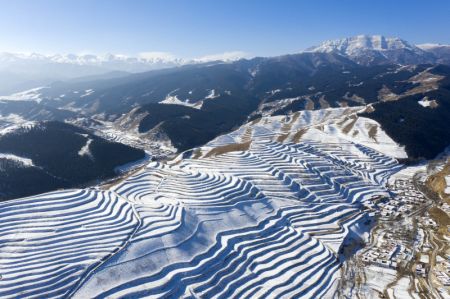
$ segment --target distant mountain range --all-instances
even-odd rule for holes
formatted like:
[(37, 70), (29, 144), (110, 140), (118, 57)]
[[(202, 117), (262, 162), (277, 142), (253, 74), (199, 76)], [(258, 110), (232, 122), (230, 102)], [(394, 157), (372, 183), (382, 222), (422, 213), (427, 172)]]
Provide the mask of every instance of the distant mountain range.
[(136, 57), (115, 54), (97, 55), (87, 54), (83, 55), (69, 54), (64, 54), (46, 55), (34, 53), (29, 54), (13, 53), (5, 53), (0, 53), (0, 95), (5, 95), (27, 89), (51, 83), (55, 81), (61, 81), (90, 76), (103, 76), (110, 77), (112, 72), (115, 76), (131, 73), (136, 73), (179, 66), (189, 64), (203, 63), (215, 60), (232, 61), (244, 57), (246, 53), (238, 52), (230, 52), (218, 55), (213, 55), (192, 59), (182, 59), (163, 52), (150, 52), (142, 53)]

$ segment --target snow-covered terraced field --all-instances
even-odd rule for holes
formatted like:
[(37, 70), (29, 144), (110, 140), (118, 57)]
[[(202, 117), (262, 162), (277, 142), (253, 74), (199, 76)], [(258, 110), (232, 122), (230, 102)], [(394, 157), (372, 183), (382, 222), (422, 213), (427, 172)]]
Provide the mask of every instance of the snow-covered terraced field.
[(0, 298), (15, 298), (19, 297), (36, 298), (63, 297), (91, 270), (105, 261), (125, 245), (131, 233), (137, 228), (138, 220), (130, 204), (113, 193), (90, 190), (69, 190), (45, 194), (29, 198), (11, 201), (0, 204), (0, 215), (1, 219), (0, 228)]
[[(400, 168), (396, 161), (366, 146), (335, 137), (318, 142), (315, 138), (302, 138), (301, 142), (278, 142), (276, 136), (301, 129), (301, 121), (324, 118), (298, 115), (289, 128), (276, 124), (276, 118), (262, 120), (250, 128), (245, 126), (202, 147), (203, 158), (177, 159), (169, 163), (152, 162), (145, 168), (106, 190), (97, 189), (60, 191), (0, 204), (1, 231), (0, 236), (0, 297), (12, 297), (143, 298), (317, 298), (331, 295), (339, 278), (340, 250), (350, 231), (360, 231), (369, 218), (363, 209), (363, 203), (375, 196), (389, 196), (384, 186), (390, 174)], [(252, 142), (246, 150), (224, 150), (218, 155), (203, 155), (214, 148), (242, 142)]]

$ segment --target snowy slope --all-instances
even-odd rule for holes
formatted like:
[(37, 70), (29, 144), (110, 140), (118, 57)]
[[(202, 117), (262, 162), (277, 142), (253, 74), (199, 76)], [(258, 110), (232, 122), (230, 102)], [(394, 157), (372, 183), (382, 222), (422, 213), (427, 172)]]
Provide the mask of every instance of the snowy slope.
[[(235, 131), (226, 135), (220, 136), (205, 146), (213, 147), (228, 144), (244, 142), (253, 136), (264, 137), (274, 140), (291, 141), (301, 134), (297, 132), (302, 131), (301, 135), (301, 140), (307, 139), (321, 142), (325, 140), (335, 142), (347, 141), (357, 143), (371, 148), (391, 157), (398, 158), (408, 158), (403, 145), (399, 145), (384, 132), (379, 123), (371, 119), (357, 116), (358, 112), (363, 111), (366, 107), (360, 106), (361, 107), (343, 108), (332, 108), (310, 111), (306, 110), (297, 112), (288, 117), (282, 116), (275, 116), (263, 117), (259, 121), (247, 124)], [(249, 136), (244, 134), (252, 131), (253, 135)]]
[(33, 101), (40, 102), (41, 100), (40, 96), (41, 96), (40, 92), (39, 91), (46, 87), (38, 87), (36, 88), (35, 88), (5, 96), (0, 96), (0, 101)]
[[(360, 230), (370, 218), (361, 206), (374, 196), (389, 196), (384, 186), (388, 177), (400, 167), (395, 159), (384, 155), (364, 145), (316, 128), (351, 114), (353, 109), (332, 109), (321, 111), (308, 111), (285, 117), (267, 117), (254, 122), (193, 151), (192, 157), (165, 162), (151, 162), (143, 169), (104, 190), (95, 189), (59, 191), (0, 204), (0, 217), (3, 227), (0, 232), (0, 260), (1, 266), (0, 296), (13, 299), (20, 291), (23, 297), (58, 298), (70, 296), (77, 298), (107, 297), (198, 298), (241, 298), (245, 297), (296, 298), (317, 298), (332, 295), (339, 275), (340, 262), (338, 253), (351, 228), (358, 226)], [(296, 136), (298, 132), (310, 128), (322, 133), (305, 138)]]

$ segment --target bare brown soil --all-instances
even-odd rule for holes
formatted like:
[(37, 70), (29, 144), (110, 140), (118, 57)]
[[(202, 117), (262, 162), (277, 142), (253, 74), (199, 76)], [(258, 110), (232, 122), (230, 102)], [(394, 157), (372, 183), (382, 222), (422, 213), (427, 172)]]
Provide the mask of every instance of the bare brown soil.
[(366, 113), (370, 113), (375, 111), (374, 107), (372, 105), (368, 105), (364, 111)]
[(348, 107), (348, 102), (344, 101), (339, 101), (340, 108), (341, 107)]
[(260, 122), (262, 118), (260, 117), (254, 120), (249, 124), (254, 125)]
[(216, 156), (231, 152), (238, 151), (244, 151), (249, 150), (251, 143), (251, 141), (243, 143), (238, 143), (221, 146), (215, 148), (209, 151), (205, 156), (205, 158), (211, 157), (212, 156)]
[(197, 159), (201, 157), (202, 153), (202, 152), (200, 148), (196, 148), (198, 149), (195, 149), (193, 154), (192, 159)]
[(445, 194), (446, 184), (445, 177), (449, 175), (450, 175), (450, 159), (448, 159), (446, 164), (443, 169), (439, 172), (430, 176), (427, 181), (427, 185), (442, 198), (444, 202), (450, 204), (450, 196), (449, 194)]
[(307, 98), (306, 100), (307, 102), (305, 108), (305, 110), (314, 110), (315, 105), (314, 104), (314, 103), (311, 99)]
[(290, 122), (284, 124), (281, 130), (283, 132), (289, 132), (291, 129), (293, 124), (296, 122), (300, 115), (300, 112), (297, 112), (292, 115), (292, 118)]
[(319, 103), (321, 107), (321, 109), (325, 109), (330, 107), (330, 105), (324, 98), (324, 97), (323, 95), (320, 99), (319, 97)]
[(303, 129), (298, 130), (294, 135), (292, 139), (293, 142), (298, 143), (301, 139), (301, 138), (308, 130), (307, 128), (303, 128)]
[(355, 122), (356, 124), (357, 119), (358, 119), (356, 115), (352, 115), (348, 117), (353, 120), (343, 128), (342, 131), (343, 133), (347, 134), (353, 129)]
[(278, 142), (282, 143), (288, 138), (289, 134), (290, 133), (286, 133), (286, 134), (279, 135), (276, 140)]
[(370, 125), (370, 127), (368, 131), (368, 134), (370, 138), (374, 140), (374, 141), (378, 143), (377, 139), (376, 138), (378, 131), (378, 126), (376, 125)]

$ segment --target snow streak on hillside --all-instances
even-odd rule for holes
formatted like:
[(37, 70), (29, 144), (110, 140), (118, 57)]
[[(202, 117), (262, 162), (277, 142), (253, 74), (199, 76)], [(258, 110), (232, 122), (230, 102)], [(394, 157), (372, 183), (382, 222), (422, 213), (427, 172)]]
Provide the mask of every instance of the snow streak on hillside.
[[(272, 117), (263, 119), (217, 139), (204, 147), (194, 150), (190, 158), (180, 159), (167, 163), (152, 162), (143, 169), (105, 191), (95, 190), (76, 190), (55, 192), (0, 204), (1, 232), (0, 262), (1, 266), (0, 297), (13, 298), (21, 291), (24, 297), (64, 297), (72, 294), (75, 298), (107, 297), (204, 298), (317, 298), (332, 294), (339, 278), (339, 253), (343, 243), (354, 233), (363, 231), (369, 218), (361, 206), (373, 196), (389, 196), (384, 186), (387, 178), (400, 167), (395, 160), (361, 144), (334, 137), (320, 141), (299, 135), (302, 120), (308, 119), (309, 126), (320, 125), (324, 117), (299, 114), (285, 123)], [(343, 111), (330, 110), (333, 115), (342, 116)]]

